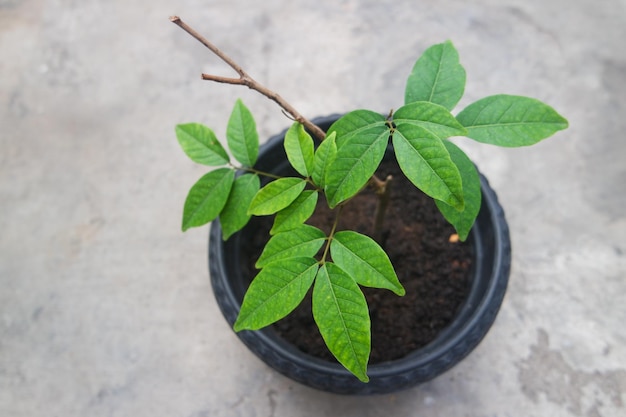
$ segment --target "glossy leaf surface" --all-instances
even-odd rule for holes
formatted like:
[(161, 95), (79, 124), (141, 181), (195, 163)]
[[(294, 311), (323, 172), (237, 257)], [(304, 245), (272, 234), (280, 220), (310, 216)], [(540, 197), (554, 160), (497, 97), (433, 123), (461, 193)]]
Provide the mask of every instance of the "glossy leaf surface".
[(436, 199), (441, 200), (460, 210), (463, 206), (462, 180), (458, 169), (452, 160), (442, 140), (437, 137), (430, 131), (420, 126), (406, 123), (407, 124), (398, 124), (397, 128), (393, 135), (394, 152), (400, 167), (405, 175), (412, 183), (426, 194)]
[(303, 176), (306, 177), (310, 176), (313, 170), (314, 146), (312, 138), (305, 130), (302, 124), (295, 122), (288, 130), (285, 136), (284, 145), (288, 160), (296, 171)]
[(224, 240), (228, 239), (231, 235), (238, 231), (246, 225), (251, 217), (247, 212), (249, 206), (253, 198), (260, 188), (260, 181), (258, 175), (249, 174), (245, 174), (235, 179), (226, 204), (220, 214), (220, 221), (222, 229), (222, 236)]
[(247, 330), (256, 330), (271, 324), (284, 317), (300, 304), (313, 282), (318, 270), (318, 262), (313, 258), (291, 258), (283, 261), (270, 264), (263, 268), (253, 280), (244, 298), (238, 318), (234, 326), (235, 331)]
[(326, 192), (328, 202), (331, 208), (355, 195), (368, 181), (378, 167), (384, 155), (390, 132), (385, 119), (382, 115), (367, 110), (358, 110), (347, 114), (332, 125), (329, 131), (337, 133), (337, 155), (326, 176)]
[(396, 125), (409, 124), (418, 126), (426, 130), (438, 138), (443, 139), (453, 136), (462, 136), (466, 135), (467, 131), (446, 108), (436, 104), (427, 102), (414, 102), (406, 105), (398, 109), (393, 116), (393, 120)]
[(234, 181), (234, 170), (226, 168), (221, 168), (210, 172), (198, 180), (191, 188), (185, 201), (183, 215), (182, 230), (185, 231), (191, 227), (201, 226), (213, 220), (219, 215), (226, 203), (232, 186)]
[(528, 146), (536, 143), (567, 127), (569, 123), (551, 107), (535, 99), (521, 96), (503, 95), (494, 95), (482, 99), (468, 106), (457, 115), (457, 119), (467, 130), (467, 136), (480, 142), (506, 147)]
[(475, 166), (462, 150), (450, 141), (443, 141), (450, 154), (451, 158), (459, 169), (462, 179), (463, 199), (465, 204), (464, 208), (461, 212), (439, 200), (434, 200), (437, 206), (448, 222), (454, 226), (461, 241), (465, 241), (471, 229), (480, 210), (481, 202), (481, 192), (480, 179)]
[(336, 136), (336, 132), (329, 133), (322, 143), (318, 147), (314, 155), (314, 159), (312, 175), (312, 179), (317, 186), (324, 188), (326, 183), (326, 175), (328, 168), (335, 160), (337, 152), (337, 148), (335, 140)]
[(364, 383), (369, 380), (366, 373), (371, 346), (370, 319), (367, 304), (364, 296), (357, 283), (345, 272), (340, 268), (332, 263), (326, 263), (320, 267), (315, 282), (313, 293), (313, 315), (322, 336), (328, 348), (338, 361)]
[(229, 157), (211, 129), (199, 123), (190, 123), (177, 125), (175, 130), (178, 142), (183, 150), (190, 159), (197, 163), (210, 166), (217, 166), (229, 163)]
[(259, 150), (259, 140), (255, 121), (251, 113), (241, 100), (237, 100), (228, 122), (226, 135), (228, 146), (236, 160), (245, 166), (252, 167), (255, 163), (257, 159)]
[(305, 224), (291, 230), (274, 235), (268, 242), (256, 263), (256, 268), (262, 268), (271, 263), (280, 260), (303, 257), (314, 257), (325, 242), (326, 236), (322, 231), (315, 227)]
[(355, 279), (358, 284), (369, 287), (382, 288), (388, 289), (401, 296), (405, 294), (405, 290), (400, 283), (392, 265), (385, 251), (371, 238), (362, 234), (352, 231), (340, 231), (335, 234), (331, 243), (331, 255), (334, 263), (349, 275)]
[(305, 190), (287, 207), (279, 212), (276, 216), (270, 234), (272, 235), (290, 230), (297, 227), (305, 222), (314, 212), (318, 198), (318, 192), (311, 190)]
[(259, 190), (251, 202), (248, 210), (248, 214), (257, 215), (268, 215), (276, 213), (290, 205), (300, 194), (304, 189), (306, 185), (305, 181), (299, 178), (280, 178), (269, 183)]
[(378, 113), (368, 110), (356, 110), (346, 114), (341, 117), (330, 126), (327, 133), (329, 135), (334, 132), (336, 135), (335, 141), (338, 149), (355, 136), (359, 136), (365, 134), (369, 135), (371, 130), (373, 127), (381, 124), (385, 125), (385, 117)]
[(459, 61), (458, 53), (450, 40), (446, 42), (429, 47), (416, 62), (408, 79), (405, 91), (405, 104), (420, 101), (426, 101), (438, 104), (452, 111), (463, 95), (466, 78), (466, 73)]

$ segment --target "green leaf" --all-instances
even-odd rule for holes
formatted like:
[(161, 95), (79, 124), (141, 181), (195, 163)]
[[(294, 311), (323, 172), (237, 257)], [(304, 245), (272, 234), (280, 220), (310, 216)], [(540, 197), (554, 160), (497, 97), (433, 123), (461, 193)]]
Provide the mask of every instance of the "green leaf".
[(461, 175), (463, 192), (464, 208), (461, 212), (439, 200), (434, 200), (437, 206), (448, 222), (454, 226), (461, 241), (465, 241), (471, 229), (480, 210), (481, 202), (481, 192), (480, 179), (475, 166), (465, 153), (454, 144), (448, 141), (443, 141), (450, 155), (452, 160), (457, 166)]
[(438, 104), (452, 111), (463, 95), (466, 78), (466, 73), (459, 61), (458, 52), (450, 41), (429, 47), (415, 64), (407, 82), (405, 93), (405, 104), (420, 101), (426, 101)]
[(358, 284), (369, 287), (382, 288), (388, 289), (400, 296), (404, 295), (405, 291), (398, 279), (390, 260), (384, 250), (371, 238), (353, 231), (340, 231), (334, 235), (331, 244), (331, 255), (334, 263), (349, 275), (355, 279)]
[(458, 169), (452, 160), (442, 140), (429, 131), (420, 126), (409, 124), (399, 124), (393, 135), (394, 152), (400, 167), (408, 179), (418, 188), (435, 199), (443, 201), (459, 210), (463, 208), (463, 197), (462, 180)]
[(281, 319), (287, 315), (300, 304), (311, 286), (318, 271), (318, 261), (313, 258), (294, 258), (270, 264), (263, 268), (253, 280), (244, 297), (240, 312), (234, 326), (235, 331), (260, 329)]
[(556, 132), (568, 127), (568, 122), (551, 107), (535, 99), (521, 96), (503, 95), (494, 95), (482, 99), (468, 106), (457, 115), (457, 120), (467, 128), (467, 136), (477, 141), (505, 147), (515, 147), (532, 145), (552, 135)]
[(344, 115), (334, 122), (327, 131), (327, 136), (334, 132), (336, 135), (335, 141), (338, 149), (356, 136), (367, 135), (372, 135), (371, 130), (381, 125), (385, 125), (386, 119), (381, 114), (367, 110), (355, 110)]
[(393, 116), (394, 123), (398, 126), (405, 124), (410, 124), (422, 127), (438, 138), (443, 139), (453, 136), (463, 136), (468, 133), (465, 129), (446, 108), (439, 105), (427, 102), (415, 102), (406, 105), (397, 110)]
[(326, 235), (322, 231), (315, 227), (304, 224), (292, 230), (274, 235), (268, 242), (256, 263), (256, 268), (262, 268), (269, 264), (277, 261), (291, 258), (308, 257), (312, 257), (316, 255), (326, 239)]
[(183, 150), (191, 160), (197, 163), (210, 166), (217, 166), (229, 163), (229, 157), (212, 130), (201, 124), (193, 123), (181, 124), (176, 126), (175, 130), (178, 141)]
[(260, 190), (253, 199), (248, 209), (248, 214), (257, 215), (268, 215), (273, 214), (289, 206), (300, 194), (304, 190), (306, 183), (303, 179), (297, 178), (281, 178), (269, 183)]
[(289, 206), (282, 210), (276, 215), (272, 229), (270, 230), (270, 234), (272, 235), (290, 230), (304, 223), (314, 212), (318, 198), (318, 192), (311, 190), (305, 190)]
[(325, 179), (328, 168), (335, 160), (337, 152), (337, 148), (335, 140), (336, 136), (336, 132), (330, 132), (318, 147), (314, 155), (313, 170), (311, 175), (314, 182), (319, 187), (324, 188), (326, 183)]
[(220, 221), (222, 229), (223, 240), (227, 240), (231, 235), (240, 230), (247, 224), (251, 216), (247, 214), (247, 210), (253, 198), (258, 191), (260, 186), (260, 181), (257, 175), (249, 174), (244, 174), (235, 180), (226, 204), (220, 214)]
[(336, 157), (326, 175), (326, 193), (329, 205), (332, 208), (356, 194), (367, 182), (378, 167), (384, 155), (388, 142), (390, 131), (385, 119), (382, 115), (366, 110), (358, 110), (347, 114), (332, 125), (329, 131), (337, 133), (336, 139), (338, 148)]
[(259, 150), (259, 139), (254, 118), (249, 110), (239, 98), (236, 102), (228, 122), (226, 134), (228, 146), (236, 160), (245, 166), (250, 167), (254, 165), (257, 159)]
[(210, 172), (198, 180), (191, 188), (185, 201), (183, 215), (182, 230), (185, 231), (191, 227), (201, 226), (215, 219), (226, 204), (230, 191), (234, 181), (234, 170), (227, 168), (221, 168)]
[(314, 145), (311, 136), (305, 131), (304, 127), (301, 123), (295, 122), (289, 129), (286, 134), (284, 142), (284, 146), (288, 159), (295, 170), (303, 176), (306, 177), (310, 176), (313, 169), (314, 151)]
[(364, 296), (356, 282), (340, 268), (332, 263), (325, 263), (319, 270), (315, 282), (312, 299), (313, 317), (328, 348), (341, 364), (363, 382), (370, 380), (366, 374), (371, 346), (370, 321), (367, 304)]

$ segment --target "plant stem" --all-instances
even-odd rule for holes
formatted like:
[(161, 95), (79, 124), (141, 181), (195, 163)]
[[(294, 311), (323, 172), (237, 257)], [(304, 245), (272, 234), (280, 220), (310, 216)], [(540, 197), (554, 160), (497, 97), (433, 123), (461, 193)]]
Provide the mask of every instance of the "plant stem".
[(208, 74), (202, 74), (202, 79), (222, 83), (240, 85), (244, 85), (262, 94), (278, 104), (281, 108), (292, 116), (294, 120), (299, 122), (317, 138), (322, 141), (325, 137), (325, 132), (303, 116), (277, 93), (267, 88), (256, 81), (231, 58), (210, 42), (183, 21), (177, 16), (171, 16), (170, 20), (204, 45), (223, 61), (236, 71), (240, 78), (231, 78)]
[(391, 195), (391, 188), (389, 184), (393, 177), (389, 174), (386, 179), (383, 181), (374, 176), (370, 179), (370, 183), (375, 187), (375, 191), (378, 197), (378, 201), (375, 214), (375, 218), (373, 226), (372, 236), (380, 245), (384, 247), (383, 236), (383, 227), (387, 209)]
[[(256, 81), (239, 65), (231, 58), (213, 44), (184, 22), (177, 16), (171, 16), (169, 20), (177, 25), (201, 43), (239, 74), (239, 78), (235, 78), (203, 73), (201, 76), (203, 80), (236, 85), (242, 85), (254, 90), (265, 96), (279, 105), (283, 111), (292, 116), (294, 120), (300, 123), (314, 136), (320, 141), (324, 140), (326, 134), (321, 128), (310, 121), (303, 116), (290, 104), (277, 93), (269, 89)], [(374, 175), (370, 180), (370, 185), (373, 185), (379, 194), (381, 184), (385, 185), (386, 181), (381, 180)]]
[(338, 210), (331, 230), (321, 259), (320, 264), (322, 264), (326, 262), (326, 258), (328, 254), (330, 247), (332, 241), (338, 224), (342, 209), (343, 209), (343, 204), (338, 206)]
[(279, 179), (284, 177), (277, 175), (270, 173), (258, 170), (254, 168), (248, 167), (240, 167), (230, 164), (229, 164), (233, 169), (238, 170), (244, 171), (250, 173), (259, 175), (274, 179)]

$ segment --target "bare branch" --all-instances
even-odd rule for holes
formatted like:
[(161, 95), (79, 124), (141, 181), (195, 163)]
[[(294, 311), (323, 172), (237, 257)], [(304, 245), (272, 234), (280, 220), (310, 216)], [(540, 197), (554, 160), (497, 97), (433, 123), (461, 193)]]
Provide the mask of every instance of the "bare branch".
[(207, 74), (202, 74), (202, 79), (222, 83), (240, 85), (244, 85), (260, 93), (278, 104), (281, 108), (292, 116), (294, 120), (299, 122), (316, 137), (320, 140), (325, 139), (325, 132), (303, 116), (277, 93), (267, 88), (256, 81), (245, 72), (236, 62), (192, 28), (181, 20), (178, 16), (171, 16), (170, 20), (208, 48), (212, 52), (237, 72), (239, 75), (239, 79)]
[(226, 63), (238, 73), (242, 78), (246, 75), (242, 68), (233, 60), (213, 44), (184, 22), (177, 16), (173, 16), (169, 18), (172, 22), (176, 24), (193, 37), (205, 46)]
[(245, 81), (243, 79), (239, 78), (234, 78), (218, 76), (219, 75), (205, 74), (204, 73), (200, 75), (202, 79), (220, 83), (230, 84), (237, 85), (245, 85)]

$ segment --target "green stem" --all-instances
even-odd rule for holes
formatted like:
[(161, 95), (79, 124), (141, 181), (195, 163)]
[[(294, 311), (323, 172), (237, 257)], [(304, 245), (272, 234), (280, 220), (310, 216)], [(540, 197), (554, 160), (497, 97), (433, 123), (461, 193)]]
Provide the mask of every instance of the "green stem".
[[(267, 177), (269, 178), (278, 179), (284, 178), (285, 177), (274, 174), (258, 170), (250, 167), (236, 166), (232, 164), (229, 164), (230, 167), (234, 169)], [(316, 185), (308, 176), (307, 178), (303, 178), (306, 182), (312, 186), (315, 190), (319, 192), (323, 192), (324, 190)]]
[(277, 175), (262, 171), (249, 167), (240, 167), (230, 164), (230, 165), (233, 169), (238, 170), (244, 171), (249, 173), (253, 173), (259, 175), (275, 179), (280, 179), (284, 177)]
[(322, 265), (326, 262), (326, 258), (328, 254), (330, 247), (332, 241), (337, 227), (343, 206), (344, 205), (339, 205), (337, 213), (335, 219), (334, 223), (327, 239), (326, 246), (323, 253), (320, 263), (320, 265)]

